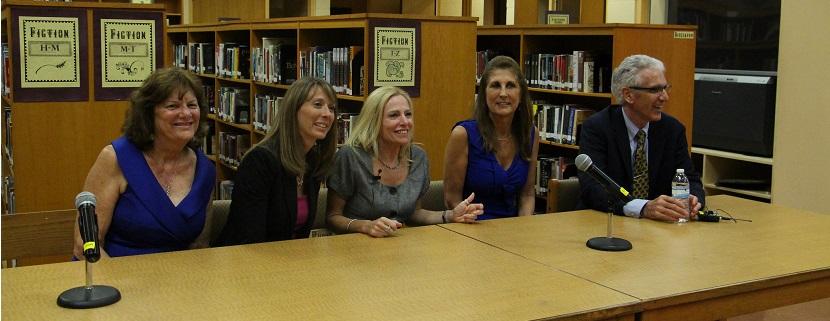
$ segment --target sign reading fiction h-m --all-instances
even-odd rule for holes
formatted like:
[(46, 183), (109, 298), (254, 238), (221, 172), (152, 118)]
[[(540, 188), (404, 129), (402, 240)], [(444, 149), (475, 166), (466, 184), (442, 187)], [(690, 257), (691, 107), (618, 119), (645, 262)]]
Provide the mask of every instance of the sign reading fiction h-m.
[(155, 20), (101, 19), (101, 48), (102, 66), (101, 71), (102, 87), (106, 88), (121, 87), (138, 87), (149, 74), (156, 69), (155, 62)]
[(79, 52), (79, 35), (78, 18), (70, 17), (47, 17), (19, 16), (20, 56), (21, 88), (75, 88), (80, 87)]

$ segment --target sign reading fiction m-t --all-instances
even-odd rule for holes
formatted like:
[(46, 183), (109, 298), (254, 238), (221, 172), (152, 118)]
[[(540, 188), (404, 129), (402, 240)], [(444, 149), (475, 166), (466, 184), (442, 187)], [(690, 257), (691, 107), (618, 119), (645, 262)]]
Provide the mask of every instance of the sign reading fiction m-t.
[(102, 87), (106, 88), (121, 87), (139, 87), (145, 78), (156, 69), (155, 62), (155, 20), (148, 20), (101, 19), (101, 48), (102, 66), (101, 71)]
[(79, 50), (79, 23), (78, 18), (70, 17), (47, 17), (19, 16), (20, 56), (21, 88), (55, 88), (80, 87)]

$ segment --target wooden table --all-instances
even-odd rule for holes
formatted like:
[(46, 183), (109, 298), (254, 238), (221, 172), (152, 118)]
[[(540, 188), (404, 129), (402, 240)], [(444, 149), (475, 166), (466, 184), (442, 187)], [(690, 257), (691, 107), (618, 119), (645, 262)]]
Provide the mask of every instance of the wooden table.
[(397, 237), (377, 239), (355, 234), (320, 238), (107, 259), (94, 264), (95, 283), (115, 286), (122, 292), (122, 301), (110, 306), (86, 310), (71, 310), (58, 307), (55, 299), (64, 290), (82, 285), (84, 281), (84, 269), (82, 261), (8, 269), (2, 269), (2, 320), (112, 320), (131, 319), (154, 320), (397, 320), (521, 320), (551, 318), (570, 320), (633, 320), (638, 300), (632, 297), (485, 244), (437, 226), (401, 229)]
[(735, 217), (750, 219), (754, 222), (723, 222), (717, 223), (695, 222), (679, 224), (614, 216), (614, 235), (631, 241), (634, 249), (624, 252), (602, 252), (586, 248), (585, 243), (590, 237), (605, 236), (607, 215), (593, 211), (581, 211), (487, 221), (472, 225), (450, 224), (440, 226), (529, 259), (600, 284), (641, 299), (642, 320), (714, 320), (822, 298), (830, 297), (830, 215), (811, 213), (728, 196), (707, 197), (708, 207), (725, 209)]

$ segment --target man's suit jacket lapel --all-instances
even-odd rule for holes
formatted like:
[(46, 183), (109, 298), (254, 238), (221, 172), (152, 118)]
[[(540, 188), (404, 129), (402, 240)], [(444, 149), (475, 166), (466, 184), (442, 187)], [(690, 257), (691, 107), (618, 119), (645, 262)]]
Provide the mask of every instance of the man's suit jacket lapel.
[[(619, 155), (619, 163), (620, 161), (625, 172), (625, 181), (617, 183), (624, 185), (629, 185), (633, 180), (633, 166), (631, 162), (631, 150), (626, 126), (622, 114), (623, 111), (621, 105), (610, 113), (612, 119), (610, 125), (612, 129), (613, 133), (614, 144), (617, 148), (617, 155)], [(608, 159), (609, 164), (614, 160)]]
[(659, 166), (662, 162), (664, 148), (666, 143), (667, 134), (663, 121), (656, 121), (649, 124), (648, 143), (649, 149), (648, 153), (649, 175), (649, 195), (656, 191), (655, 185), (658, 180), (659, 172), (663, 166)]

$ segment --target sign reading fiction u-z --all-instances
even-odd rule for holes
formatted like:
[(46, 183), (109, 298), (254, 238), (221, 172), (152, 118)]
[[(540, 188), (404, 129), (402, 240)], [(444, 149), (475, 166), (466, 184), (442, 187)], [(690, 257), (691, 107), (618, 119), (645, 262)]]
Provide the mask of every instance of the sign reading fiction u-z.
[(21, 88), (75, 88), (80, 87), (79, 52), (79, 23), (78, 18), (70, 17), (49, 17), (19, 16), (20, 58)]
[(416, 28), (376, 27), (374, 32), (376, 51), (375, 55), (376, 59), (375, 65), (374, 86), (397, 86), (402, 87), (415, 86), (416, 54)]
[(101, 19), (101, 54), (102, 60), (101, 77), (102, 81), (101, 86), (105, 88), (122, 87), (139, 87), (143, 81), (155, 68), (155, 20)]

